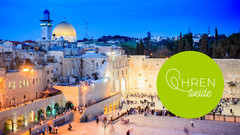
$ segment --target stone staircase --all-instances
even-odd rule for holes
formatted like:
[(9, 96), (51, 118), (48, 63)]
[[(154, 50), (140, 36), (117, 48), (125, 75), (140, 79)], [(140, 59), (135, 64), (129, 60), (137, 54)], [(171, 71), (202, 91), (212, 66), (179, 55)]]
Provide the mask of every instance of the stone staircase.
[(80, 124), (80, 121), (86, 109), (84, 109), (82, 114), (79, 113), (79, 111), (75, 111), (74, 114), (73, 121), (75, 122), (79, 122)]

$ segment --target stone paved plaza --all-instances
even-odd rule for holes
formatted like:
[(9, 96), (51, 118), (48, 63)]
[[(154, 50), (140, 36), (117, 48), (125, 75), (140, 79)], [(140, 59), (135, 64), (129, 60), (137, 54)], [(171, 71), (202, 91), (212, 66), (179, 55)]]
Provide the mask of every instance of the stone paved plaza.
[[(201, 120), (194, 120), (194, 124), (195, 126), (193, 129), (190, 125), (190, 119), (178, 118), (173, 117), (151, 116), (146, 117), (146, 116), (141, 115), (137, 114), (138, 115), (132, 115), (125, 117), (128, 118), (133, 124), (133, 128), (132, 135), (183, 135), (185, 134), (183, 130), (184, 127), (188, 128), (190, 133), (190, 134), (197, 135), (203, 134), (216, 135), (239, 135), (240, 131), (240, 123), (221, 122), (217, 121)], [(105, 132), (101, 122), (97, 125), (95, 121), (91, 121), (93, 122), (83, 123), (77, 123), (75, 122), (71, 123), (73, 127), (72, 131), (67, 131), (68, 124), (67, 126), (67, 124), (60, 127), (58, 133), (61, 135), (83, 135), (81, 134), (88, 135), (125, 135), (128, 129), (130, 130), (131, 129), (131, 125), (123, 125), (119, 122), (113, 125), (114, 129), (114, 131), (112, 131), (110, 126), (107, 127)]]

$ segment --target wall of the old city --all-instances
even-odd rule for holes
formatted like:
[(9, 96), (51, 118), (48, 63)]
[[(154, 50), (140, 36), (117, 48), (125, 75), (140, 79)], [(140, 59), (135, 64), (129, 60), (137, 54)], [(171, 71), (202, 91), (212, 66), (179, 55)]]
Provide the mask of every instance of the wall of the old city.
[[(129, 84), (128, 88), (129, 93), (146, 93), (157, 94), (156, 83), (158, 73), (160, 69), (164, 63), (167, 59), (159, 58), (147, 58), (144, 56), (130, 56), (130, 58), (128, 58), (129, 64)], [(223, 98), (227, 97), (240, 98), (240, 90), (239, 86), (240, 82), (240, 59), (214, 59), (219, 66), (222, 71), (224, 78), (225, 84)], [(229, 82), (233, 82), (236, 86), (229, 86)]]
[(28, 119), (30, 111), (33, 111), (35, 116), (33, 117), (37, 117), (37, 113), (40, 108), (42, 108), (46, 114), (47, 105), (48, 107), (49, 105), (53, 108), (56, 102), (57, 104), (58, 102), (59, 106), (66, 106), (62, 103), (66, 102), (62, 97), (64, 96), (61, 94), (58, 95), (54, 96), (43, 99), (39, 99), (36, 101), (29, 103), (26, 104), (28, 105), (24, 105), (12, 108), (13, 109), (4, 110), (0, 111), (0, 130), (2, 130), (3, 132), (5, 121), (7, 121), (9, 119), (13, 120), (15, 130), (17, 127), (17, 119), (20, 114), (24, 115), (25, 122), (23, 123), (28, 124)]
[[(74, 105), (75, 106), (83, 106), (84, 102), (84, 97), (85, 99), (85, 104), (89, 104), (97, 101), (107, 97), (111, 95), (111, 87), (110, 80), (108, 79), (101, 79), (93, 85), (77, 87), (78, 86), (53, 86), (53, 88), (60, 90), (61, 90), (64, 96), (63, 98), (65, 98), (65, 101), (71, 101)], [(85, 89), (83, 88), (86, 87)]]
[(129, 80), (129, 63), (127, 57), (127, 55), (110, 55), (109, 57), (109, 61), (111, 64), (110, 74), (111, 78), (112, 86), (112, 91), (115, 92), (121, 92), (123, 96), (128, 92)]
[(84, 121), (87, 116), (88, 121), (90, 121), (96, 118), (96, 116), (104, 113), (104, 110), (106, 106), (109, 112), (109, 108), (111, 104), (112, 108), (115, 103), (118, 107), (119, 106), (121, 98), (121, 93), (119, 93), (115, 95), (107, 99), (106, 99), (101, 102), (95, 104), (87, 108), (82, 116), (81, 122), (82, 121)]

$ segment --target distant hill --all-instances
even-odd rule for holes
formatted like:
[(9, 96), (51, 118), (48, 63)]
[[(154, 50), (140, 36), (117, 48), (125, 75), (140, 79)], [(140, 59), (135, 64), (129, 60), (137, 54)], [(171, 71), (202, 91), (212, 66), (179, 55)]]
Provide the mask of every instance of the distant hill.
[(120, 43), (134, 40), (137, 40), (137, 38), (130, 37), (126, 36), (121, 36), (117, 35), (113, 36), (109, 35), (110, 36), (103, 36), (97, 40), (99, 41), (97, 42), (101, 42), (114, 41), (119, 41)]

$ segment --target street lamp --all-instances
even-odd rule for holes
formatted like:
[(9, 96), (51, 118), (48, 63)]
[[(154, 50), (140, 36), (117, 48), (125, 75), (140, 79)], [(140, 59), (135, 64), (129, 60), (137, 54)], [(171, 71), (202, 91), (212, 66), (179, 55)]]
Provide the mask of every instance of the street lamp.
[(22, 72), (28, 73), (29, 72), (33, 73), (34, 71), (34, 69), (32, 68), (27, 67), (23, 67), (22, 70)]

